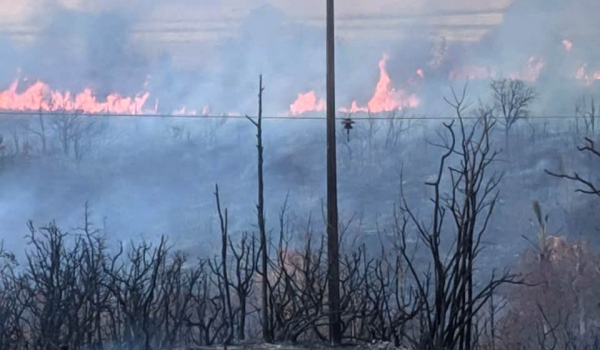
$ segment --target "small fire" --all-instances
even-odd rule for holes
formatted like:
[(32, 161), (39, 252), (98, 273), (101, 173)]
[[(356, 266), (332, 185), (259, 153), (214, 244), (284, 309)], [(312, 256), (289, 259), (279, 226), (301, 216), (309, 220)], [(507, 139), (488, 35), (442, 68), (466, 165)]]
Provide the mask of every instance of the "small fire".
[(545, 66), (545, 62), (541, 57), (533, 56), (529, 58), (527, 63), (520, 73), (517, 78), (525, 81), (534, 82), (538, 79)]
[(423, 69), (420, 68), (416, 70), (415, 75), (410, 78), (409, 79), (407, 82), (409, 86), (416, 86), (420, 84), (425, 78), (425, 74)]
[(573, 46), (573, 44), (570, 40), (566, 39), (564, 39), (563, 41), (562, 39), (562, 44), (566, 51), (569, 52), (570, 52)]
[[(416, 94), (410, 94), (403, 90), (396, 90), (393, 86), (391, 79), (386, 69), (386, 63), (389, 57), (385, 54), (379, 63), (379, 69), (380, 77), (372, 97), (369, 101), (366, 106), (360, 106), (357, 101), (352, 101), (350, 108), (339, 108), (339, 111), (343, 113), (370, 112), (375, 113), (388, 112), (408, 107), (413, 108), (418, 107), (420, 102)], [(298, 115), (309, 112), (315, 112), (324, 111), (326, 107), (325, 101), (317, 97), (315, 91), (311, 91), (303, 94), (299, 94), (297, 99), (290, 105), (290, 115)], [(421, 78), (425, 77), (423, 72), (420, 68), (416, 73)]]
[(594, 82), (596, 81), (600, 81), (600, 71), (597, 71), (590, 73), (587, 72), (587, 63), (585, 63), (578, 69), (574, 77), (582, 82), (586, 85), (590, 85)]
[(391, 79), (386, 69), (386, 64), (389, 57), (385, 54), (379, 63), (380, 78), (375, 90), (374, 95), (368, 103), (367, 108), (360, 109), (357, 111), (369, 111), (375, 113), (386, 112), (404, 108), (407, 107), (417, 107), (419, 104), (419, 100), (415, 94), (408, 94), (402, 90), (396, 90), (393, 86)]
[(173, 111), (172, 114), (176, 116), (208, 116), (210, 113), (210, 108), (207, 106), (203, 107), (202, 111), (199, 114), (197, 110), (188, 110), (185, 106), (181, 108)]
[(14, 81), (7, 90), (0, 92), (0, 110), (23, 111), (37, 111), (39, 110), (48, 112), (59, 111), (67, 111), (87, 113), (96, 113), (129, 114), (134, 115), (144, 113), (144, 107), (149, 97), (149, 93), (138, 94), (136, 97), (124, 97), (114, 93), (107, 96), (105, 102), (98, 101), (96, 97), (90, 89), (86, 89), (79, 93), (73, 94), (68, 91), (63, 92), (53, 90), (46, 84), (40, 81), (34, 83), (22, 92), (18, 92), (18, 81)]
[(584, 79), (586, 75), (585, 71), (587, 64), (582, 65), (577, 71), (575, 75), (575, 78), (579, 80), (583, 80)]
[(296, 100), (290, 106), (290, 113), (293, 115), (300, 115), (309, 112), (321, 112), (325, 110), (326, 104), (324, 100), (317, 97), (315, 91), (311, 91), (299, 94)]

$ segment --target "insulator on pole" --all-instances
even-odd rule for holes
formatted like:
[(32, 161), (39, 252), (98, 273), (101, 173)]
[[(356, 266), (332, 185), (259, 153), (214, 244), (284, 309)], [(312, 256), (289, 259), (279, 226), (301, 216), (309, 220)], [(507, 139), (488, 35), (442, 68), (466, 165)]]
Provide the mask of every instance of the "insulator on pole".
[(350, 139), (349, 137), (350, 133), (350, 132), (353, 128), (353, 124), (355, 124), (355, 121), (351, 119), (353, 118), (347, 117), (342, 120), (342, 124), (347, 133), (347, 140), (349, 143)]

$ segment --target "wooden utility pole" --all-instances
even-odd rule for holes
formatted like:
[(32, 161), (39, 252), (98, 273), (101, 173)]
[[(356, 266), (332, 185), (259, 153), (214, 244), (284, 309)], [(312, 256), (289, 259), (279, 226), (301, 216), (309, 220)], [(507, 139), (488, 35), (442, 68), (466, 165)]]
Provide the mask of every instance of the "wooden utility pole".
[(327, 71), (327, 229), (328, 251), (328, 271), (329, 283), (328, 288), (330, 335), (330, 340), (332, 345), (341, 345), (340, 297), (339, 276), (338, 206), (337, 205), (337, 178), (335, 117), (336, 117), (335, 94), (335, 52), (334, 29), (334, 0), (327, 0), (327, 16), (326, 34), (327, 40), (326, 49)]

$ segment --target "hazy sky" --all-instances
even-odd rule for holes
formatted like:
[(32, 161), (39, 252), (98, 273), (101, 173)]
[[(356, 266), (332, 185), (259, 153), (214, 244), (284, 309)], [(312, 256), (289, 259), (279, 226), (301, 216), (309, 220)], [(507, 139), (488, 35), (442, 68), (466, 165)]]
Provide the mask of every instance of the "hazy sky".
[[(118, 12), (136, 19), (133, 37), (141, 45), (155, 52), (168, 52), (176, 58), (199, 46), (212, 45), (224, 38), (236, 35), (243, 18), (252, 11), (264, 5), (269, 5), (283, 11), (291, 21), (318, 26), (323, 24), (325, 0), (254, 0), (250, 1), (238, 0), (40, 0), (0, 0), (0, 30), (16, 42), (25, 44), (34, 40), (39, 33), (40, 24), (62, 6), (84, 13)], [(491, 27), (502, 22), (503, 12), (512, 0), (483, 1), (474, 0), (337, 0), (336, 11), (338, 29), (337, 35), (344, 39), (357, 41), (386, 40), (401, 38), (403, 34), (402, 28), (407, 25), (427, 24), (438, 34), (443, 34), (450, 40), (477, 40)]]

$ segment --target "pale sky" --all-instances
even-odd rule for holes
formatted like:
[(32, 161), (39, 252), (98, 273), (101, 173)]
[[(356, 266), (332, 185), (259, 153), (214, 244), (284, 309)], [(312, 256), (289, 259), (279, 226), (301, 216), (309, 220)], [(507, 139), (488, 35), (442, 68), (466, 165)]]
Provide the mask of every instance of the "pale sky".
[[(57, 2), (71, 9), (84, 12), (96, 12), (117, 11), (140, 18), (133, 37), (141, 45), (151, 50), (168, 52), (175, 56), (181, 49), (215, 43), (224, 38), (236, 35), (242, 19), (255, 9), (267, 4), (281, 10), (291, 19), (300, 23), (318, 26), (323, 26), (325, 4), (323, 0), (98, 0), (0, 0), (0, 30), (17, 43), (26, 43), (34, 40), (39, 29), (40, 18), (52, 13)], [(337, 37), (349, 40), (390, 40), (402, 38), (402, 27), (411, 24), (426, 24), (435, 30), (437, 35), (443, 35), (449, 40), (477, 40), (492, 27), (502, 23), (503, 12), (513, 0), (484, 1), (480, 0), (343, 0), (336, 3)]]
[[(161, 28), (183, 23), (190, 26), (190, 35), (202, 33), (210, 36), (215, 23), (220, 22), (232, 32), (236, 30), (235, 23), (253, 10), (267, 4), (284, 11), (289, 17), (301, 22), (319, 24), (324, 16), (325, 0), (319, 0), (167, 0), (0, 0), (0, 28), (9, 32), (16, 29), (36, 31), (36, 17), (51, 12), (57, 2), (67, 7), (85, 12), (120, 11), (131, 14), (140, 13), (144, 19), (141, 26), (160, 32)], [(343, 37), (353, 31), (361, 31), (363, 27), (372, 27), (375, 33), (379, 30), (385, 31), (400, 25), (416, 21), (423, 21), (443, 27), (464, 26), (474, 25), (483, 27), (496, 25), (502, 21), (502, 12), (513, 0), (483, 1), (477, 0), (345, 0), (336, 3), (336, 16), (339, 26), (344, 27), (337, 33)]]

